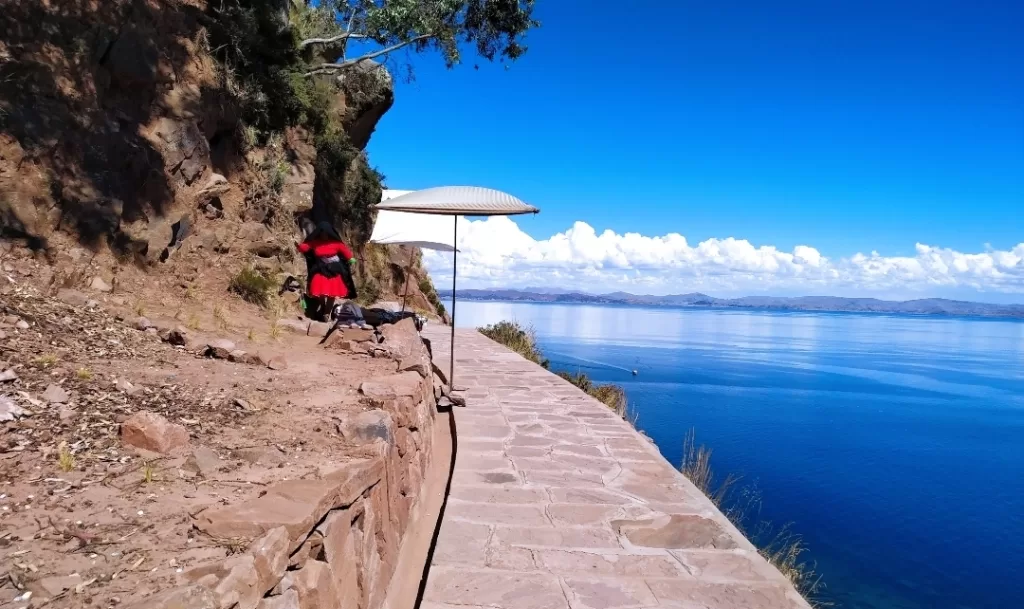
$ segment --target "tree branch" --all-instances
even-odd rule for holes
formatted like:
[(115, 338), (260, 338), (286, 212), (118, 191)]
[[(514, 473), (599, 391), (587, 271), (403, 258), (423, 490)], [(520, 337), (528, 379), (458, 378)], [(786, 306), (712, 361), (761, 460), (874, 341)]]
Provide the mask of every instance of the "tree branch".
[(424, 34), (380, 50), (365, 54), (357, 58), (335, 63), (322, 63), (316, 69), (305, 74), (307, 76), (324, 73), (329, 73), (343, 70), (349, 68), (362, 61), (373, 59), (380, 56), (388, 54), (409, 45), (435, 37), (437, 34)]
[(347, 32), (337, 36), (326, 38), (312, 38), (302, 41), (299, 45), (299, 49), (304, 49), (308, 46), (315, 44), (329, 44), (353, 38), (362, 39), (369, 39), (368, 35)]

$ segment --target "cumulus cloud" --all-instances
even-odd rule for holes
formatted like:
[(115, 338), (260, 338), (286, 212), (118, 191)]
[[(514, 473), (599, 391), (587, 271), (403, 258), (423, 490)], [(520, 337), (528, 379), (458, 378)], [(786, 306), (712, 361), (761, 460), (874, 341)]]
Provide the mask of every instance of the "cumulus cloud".
[[(832, 259), (809, 245), (798, 245), (790, 252), (736, 238), (711, 239), (692, 245), (678, 232), (656, 237), (607, 230), (599, 234), (585, 222), (576, 222), (570, 229), (539, 241), (529, 236), (510, 218), (494, 217), (483, 220), (459, 219), (459, 282), (463, 287), (510, 287), (543, 286), (602, 292), (621, 290), (659, 294), (699, 290), (717, 294), (767, 292), (815, 294), (864, 293), (868, 295), (916, 292), (927, 294), (956, 289), (1018, 294), (1024, 292), (1024, 242), (1007, 251), (991, 250), (978, 253), (967, 253), (918, 243), (913, 257), (884, 256), (876, 252)], [(451, 278), (451, 255), (426, 251), (424, 260), (433, 276), (442, 282)]]

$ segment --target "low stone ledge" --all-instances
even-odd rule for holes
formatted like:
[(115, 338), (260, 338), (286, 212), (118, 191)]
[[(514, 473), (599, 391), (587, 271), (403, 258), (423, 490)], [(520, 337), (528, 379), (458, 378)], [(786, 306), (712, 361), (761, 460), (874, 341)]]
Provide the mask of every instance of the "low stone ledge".
[(278, 526), (287, 529), (290, 538), (289, 551), (297, 549), (309, 532), (331, 509), (351, 504), (367, 489), (380, 481), (384, 473), (384, 463), (381, 458), (350, 463), (320, 480), (295, 480), (282, 482), (268, 489), (264, 495), (240, 504), (201, 512), (195, 519), (194, 527), (215, 538), (225, 539), (254, 538)]

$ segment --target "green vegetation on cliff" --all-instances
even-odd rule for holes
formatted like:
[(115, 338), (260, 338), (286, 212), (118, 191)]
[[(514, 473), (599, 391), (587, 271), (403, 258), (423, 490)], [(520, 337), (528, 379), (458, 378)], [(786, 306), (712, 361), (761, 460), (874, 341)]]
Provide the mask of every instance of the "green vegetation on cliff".
[(482, 334), (515, 352), (530, 361), (538, 364), (545, 368), (549, 368), (549, 361), (543, 355), (537, 346), (534, 331), (530, 328), (524, 328), (515, 322), (507, 321), (502, 321), (495, 324), (479, 328), (478, 331)]
[[(395, 270), (385, 254), (368, 244), (374, 218), (373, 206), (380, 201), (384, 176), (370, 164), (365, 148), (377, 122), (393, 104), (393, 70), (411, 70), (410, 62), (397, 63), (393, 54), (400, 50), (416, 52), (438, 51), (449, 68), (460, 62), (460, 46), (471, 45), (483, 59), (515, 59), (525, 52), (521, 37), (537, 23), (531, 19), (533, 0), (369, 1), (330, 0), (316, 4), (285, 0), (230, 0), (210, 4), (209, 47), (221, 66), (225, 88), (232, 93), (239, 108), (241, 142), (246, 145), (266, 147), (266, 187), (252, 189), (251, 204), (269, 206), (280, 191), (272, 176), (284, 149), (270, 144), (282, 141), (286, 130), (298, 128), (308, 134), (315, 148), (312, 216), (333, 222), (359, 253), (363, 262), (355, 273), (362, 301), (370, 302), (388, 291), (396, 293), (405, 282), (404, 269)], [(445, 311), (425, 272), (415, 282), (439, 316)], [(349, 41), (358, 41), (360, 53), (350, 56)]]

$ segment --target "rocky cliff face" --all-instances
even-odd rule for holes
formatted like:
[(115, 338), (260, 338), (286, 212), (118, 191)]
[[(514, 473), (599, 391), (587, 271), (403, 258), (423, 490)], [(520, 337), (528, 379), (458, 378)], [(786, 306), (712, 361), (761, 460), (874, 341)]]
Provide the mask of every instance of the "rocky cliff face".
[[(213, 264), (225, 271), (215, 280), (223, 284), (231, 271), (252, 264), (280, 277), (304, 274), (304, 265), (293, 254), (297, 218), (307, 215), (334, 220), (363, 256), (359, 276), (369, 297), (387, 298), (405, 286), (404, 270), (391, 261), (417, 255), (366, 248), (373, 213), (368, 206), (379, 199), (379, 178), (363, 151), (376, 125), (394, 100), (390, 77), (381, 67), (367, 63), (341, 81), (295, 82), (293, 38), (287, 21), (288, 3), (277, 0), (241, 0), (209, 6), (201, 0), (72, 0), (29, 2), (2, 0), (0, 4), (0, 228), (5, 248), (25, 255), (46, 256), (61, 287), (100, 276), (105, 281), (141, 281), (156, 275), (200, 275)], [(411, 290), (420, 308), (435, 308), (420, 288), (426, 273), (415, 267)], [(323, 137), (325, 117), (341, 125), (345, 133), (331, 141)], [(329, 105), (315, 121), (301, 104)]]

